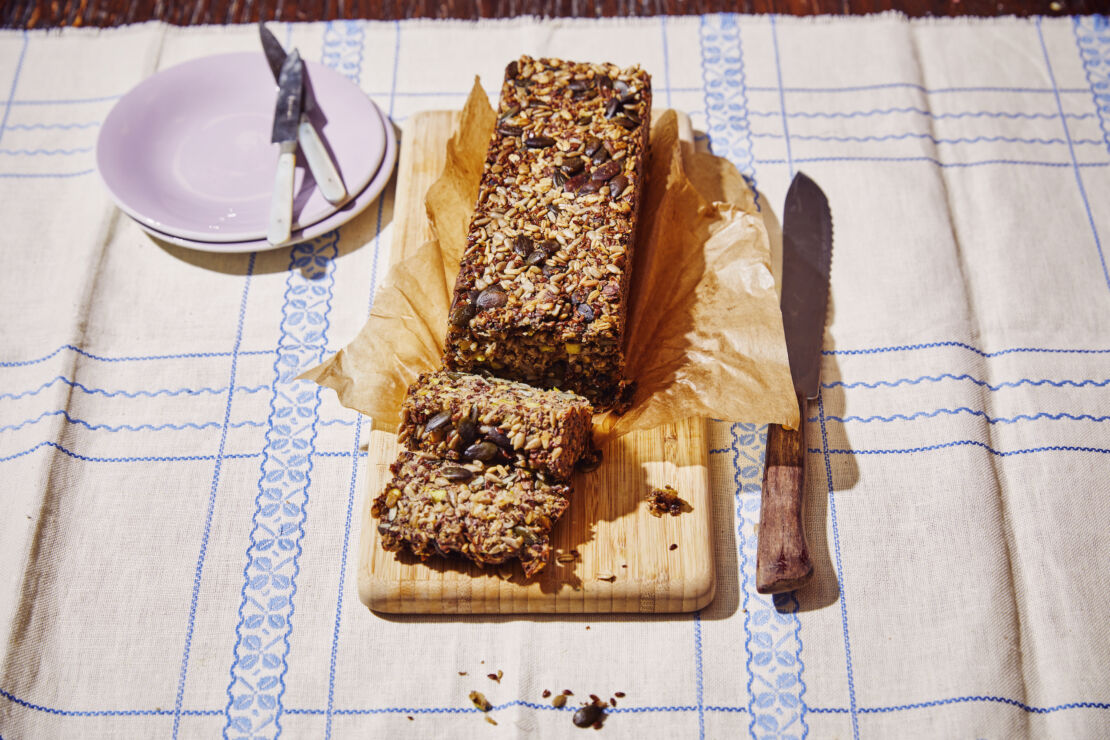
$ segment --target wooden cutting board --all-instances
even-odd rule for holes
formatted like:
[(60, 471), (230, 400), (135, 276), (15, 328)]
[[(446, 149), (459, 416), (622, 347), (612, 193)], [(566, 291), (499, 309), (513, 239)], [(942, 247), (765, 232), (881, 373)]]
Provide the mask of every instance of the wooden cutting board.
[[(367, 483), (362, 511), (358, 581), (361, 600), (372, 610), (390, 613), (455, 614), (553, 612), (563, 613), (664, 612), (694, 611), (708, 604), (714, 596), (715, 576), (711, 536), (706, 422), (698, 418), (627, 435), (605, 446), (603, 464), (596, 472), (574, 476), (572, 503), (552, 533), (555, 554), (574, 559), (562, 563), (556, 557), (540, 575), (528, 582), (517, 563), (483, 569), (465, 560), (433, 558), (423, 562), (407, 554), (383, 551), (369, 505), (390, 478), (389, 467), (400, 450), (394, 434), (374, 430), (368, 444)], [(446, 144), (458, 115), (450, 111), (421, 112), (407, 120), (403, 133), (394, 211), (391, 263), (402, 259), (431, 238), (424, 207), (424, 194), (443, 169)], [(678, 516), (653, 517), (648, 511), (645, 499), (650, 489), (670, 484), (693, 509)]]

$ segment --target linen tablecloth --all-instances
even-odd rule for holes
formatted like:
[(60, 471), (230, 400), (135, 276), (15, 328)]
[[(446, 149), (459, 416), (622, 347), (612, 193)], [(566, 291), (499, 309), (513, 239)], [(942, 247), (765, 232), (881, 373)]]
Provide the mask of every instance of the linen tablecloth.
[[(368, 424), (326, 392), (292, 377), (349, 342), (365, 320), (389, 258), (393, 190), (342, 229), (296, 247), (227, 257), (156, 244), (113, 206), (94, 169), (97, 128), (120, 95), (154, 72), (204, 54), (257, 48), (253, 26), (0, 33), (0, 218), (5, 266), (0, 281), (0, 625), (0, 736), (9, 740), (51, 737), (574, 737), (570, 711), (585, 696), (624, 693), (600, 732), (609, 737), (1105, 737), (1110, 734), (1110, 587), (1106, 579), (1110, 506), (1110, 31), (1105, 18), (915, 21), (891, 15), (854, 19), (710, 16), (629, 21), (365, 22), (273, 26), (282, 40), (356, 81), (402, 128), (413, 111), (459, 107), (476, 73), (495, 92), (505, 62), (521, 53), (643, 64), (653, 75), (657, 105), (687, 111), (713, 151), (732, 160), (754, 185), (773, 233), (791, 175), (802, 169), (824, 187), (833, 208), (835, 245), (821, 397), (808, 408), (808, 519), (818, 571), (806, 589), (773, 600), (753, 592), (754, 554), (765, 428), (742, 421), (711, 424), (717, 599), (696, 615), (403, 618), (374, 615), (358, 601), (354, 575)], [(494, 706), (489, 726), (466, 697), (479, 689)], [(553, 709), (543, 690), (575, 692), (565, 710)]]

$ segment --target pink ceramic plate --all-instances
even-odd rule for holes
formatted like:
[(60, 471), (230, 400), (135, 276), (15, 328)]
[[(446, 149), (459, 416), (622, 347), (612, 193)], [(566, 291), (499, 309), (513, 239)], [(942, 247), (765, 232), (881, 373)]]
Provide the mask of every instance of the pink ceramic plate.
[[(385, 134), (385, 143), (382, 161), (378, 170), (366, 187), (342, 208), (307, 228), (294, 230), (291, 240), (282, 247), (314, 238), (339, 227), (352, 219), (374, 202), (390, 181), (398, 154), (398, 142), (392, 123), (375, 107), (376, 115), (380, 118)], [(231, 253), (262, 251), (274, 248), (264, 237), (260, 239), (219, 243), (187, 239), (161, 232), (146, 225), (140, 220), (136, 220), (139, 226), (154, 238), (175, 245), (198, 250)]]
[[(265, 238), (279, 146), (270, 142), (276, 87), (262, 51), (209, 56), (174, 66), (143, 81), (117, 102), (102, 125), (97, 144), (97, 167), (116, 204), (145, 227), (189, 240), (211, 242), (241, 242)], [(309, 61), (305, 66), (320, 108), (312, 115), (352, 197), (361, 192), (380, 169), (386, 146), (386, 128), (374, 103), (354, 83), (331, 69)], [(308, 227), (337, 212), (337, 207), (325, 200), (300, 160), (295, 181), (294, 229)]]

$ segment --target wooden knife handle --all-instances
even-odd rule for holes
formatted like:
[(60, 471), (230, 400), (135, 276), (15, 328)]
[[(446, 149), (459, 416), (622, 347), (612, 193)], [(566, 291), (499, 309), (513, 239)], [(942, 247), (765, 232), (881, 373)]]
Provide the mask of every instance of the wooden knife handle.
[(757, 547), (756, 592), (767, 594), (787, 592), (799, 588), (811, 578), (813, 569), (803, 527), (803, 500), (806, 460), (805, 429), (806, 397), (799, 394), (798, 399), (801, 416), (798, 430), (788, 430), (777, 424), (770, 424), (768, 432)]

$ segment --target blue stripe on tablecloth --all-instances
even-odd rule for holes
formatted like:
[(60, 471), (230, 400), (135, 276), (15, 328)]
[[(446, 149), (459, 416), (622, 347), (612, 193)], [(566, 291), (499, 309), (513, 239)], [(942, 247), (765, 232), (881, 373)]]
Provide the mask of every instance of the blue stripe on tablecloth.
[[(829, 454), (908, 454), (964, 446), (974, 446), (981, 447), (994, 455), (1001, 457), (1029, 454), (1063, 452), (1110, 453), (1110, 449), (1076, 445), (1049, 445), (1011, 450), (998, 450), (978, 440), (955, 440), (917, 447), (885, 449), (830, 449)], [(16, 453), (0, 457), (0, 463), (8, 462), (31, 454), (39, 450), (50, 448), (80, 461), (94, 463), (192, 462), (217, 460), (217, 455), (172, 455), (126, 456), (112, 457), (84, 455), (54, 441), (48, 439)], [(311, 453), (311, 458), (343, 458), (353, 456), (350, 450), (316, 450)], [(225, 452), (222, 459), (243, 459), (260, 458), (264, 456), (261, 451), (251, 452)], [(822, 454), (821, 448), (808, 448), (811, 454)], [(358, 457), (366, 457), (366, 451), (358, 451)], [(712, 450), (713, 453), (721, 454), (728, 450)], [(348, 426), (355, 423), (334, 421)], [(316, 426), (322, 426), (327, 422), (318, 422)]]
[[(1082, 414), (1038, 412), (1033, 414), (1023, 413), (1009, 417), (993, 416), (983, 411), (962, 406), (954, 408), (942, 408), (929, 411), (920, 411), (908, 413), (899, 413), (888, 415), (872, 415), (868, 416), (850, 415), (842, 417), (830, 415), (825, 418), (827, 422), (868, 424), (878, 422), (885, 423), (901, 421), (910, 421), (941, 416), (952, 416), (967, 415), (981, 418), (989, 424), (1012, 424), (1024, 421), (1049, 420), (1056, 421), (1080, 421), (1103, 422), (1110, 420), (1110, 416), (1105, 415), (1097, 416)], [(810, 417), (806, 420), (811, 423), (818, 423), (818, 417)]]
[(1105, 454), (1110, 454), (1110, 449), (1097, 447), (1070, 445), (1051, 445), (1011, 450), (999, 450), (979, 440), (961, 439), (929, 445), (903, 448), (850, 449), (808, 448), (808, 452), (814, 454), (881, 455), (913, 454), (957, 447), (979, 447), (997, 457), (1005, 457), (1038, 453), (1057, 452), (1075, 452)]
[[(132, 432), (194, 431), (221, 428), (222, 422), (218, 421), (173, 423), (169, 422), (157, 423), (150, 422), (141, 424), (120, 424), (114, 425), (90, 422), (84, 419), (71, 415), (66, 409), (43, 411), (37, 416), (16, 423), (0, 426), (0, 432), (17, 431), (25, 427), (33, 425), (47, 419), (62, 417), (66, 423), (82, 427), (88, 430), (111, 433)], [(249, 427), (266, 427), (266, 421), (248, 420), (228, 423), (228, 427), (233, 429)], [(344, 419), (319, 419), (318, 426), (353, 426), (355, 421)]]
[[(762, 462), (766, 441), (765, 428), (742, 424), (731, 425), (737, 524), (740, 563), (740, 578), (745, 640), (744, 644), (748, 694), (749, 732), (752, 736), (807, 737), (809, 728), (805, 718), (805, 685), (797, 601), (793, 594), (770, 597), (755, 592), (756, 541), (752, 534), (758, 512)], [(743, 43), (735, 15), (704, 17), (699, 25), (707, 125), (713, 151), (733, 162), (756, 191), (748, 108)]]
[[(76, 452), (52, 440), (48, 440), (39, 443), (29, 448), (16, 453), (0, 457), (0, 463), (6, 462), (20, 458), (42, 449), (52, 449), (62, 453), (69, 457), (85, 462), (100, 463), (130, 463), (153, 462), (189, 462), (217, 460), (221, 456), (214, 454), (206, 455), (156, 456), (125, 456), (115, 457), (87, 456)], [(224, 453), (222, 459), (244, 459), (259, 456), (260, 453)]]
[(694, 646), (695, 668), (695, 690), (698, 721), (698, 734), (699, 740), (704, 740), (705, 732), (704, 678), (702, 643), (701, 615), (700, 610), (694, 613)]
[[(787, 93), (821, 94), (826, 93), (851, 93), (889, 89), (908, 89), (928, 94), (965, 93), (995, 92), (1002, 93), (1033, 93), (1054, 94), (1054, 89), (1050, 87), (990, 86), (954, 86), (939, 88), (928, 88), (917, 83), (903, 82), (891, 82), (862, 85), (818, 87), (783, 86), (748, 86), (748, 91), (759, 92), (777, 92), (781, 90)], [(1079, 94), (1089, 92), (1084, 88), (1066, 88), (1058, 91), (1062, 93)]]
[[(358, 456), (353, 454), (348, 493), (341, 553), (337, 576), (338, 585), (332, 641), (330, 650), (327, 699), (325, 711), (325, 740), (331, 739), (336, 679), (336, 669), (344, 596), (345, 577), (353, 516), (356, 483), (358, 475)], [(373, 253), (366, 311), (367, 318), (373, 306), (376, 293), (384, 203), (384, 194), (379, 200), (373, 245)], [(391, 116), (394, 109), (401, 43), (401, 27), (399, 22), (395, 22), (393, 69), (388, 109)], [(363, 416), (359, 414), (352, 444), (352, 451), (357, 454), (360, 445)]]
[[(37, 395), (59, 383), (66, 385), (73, 389), (89, 395), (98, 395), (106, 397), (122, 397), (132, 399), (143, 397), (150, 398), (161, 396), (172, 396), (221, 395), (227, 392), (227, 386), (217, 387), (191, 387), (141, 389), (133, 392), (121, 389), (107, 389), (86, 385), (64, 376), (58, 375), (34, 388), (21, 391), (0, 393), (0, 400), (16, 400)], [(265, 390), (268, 386), (235, 386), (235, 393), (250, 394)]]
[(778, 93), (781, 117), (782, 135), (785, 141), (786, 157), (790, 178), (794, 177), (794, 166), (792, 153), (791, 140), (788, 123), (788, 112), (785, 100), (785, 94), (782, 89), (783, 83), (776, 18), (772, 15), (770, 21), (770, 28), (776, 74), (778, 85)]
[(839, 598), (849, 693), (849, 710), (854, 738), (859, 739), (858, 709), (855, 694), (850, 635), (848, 627), (846, 587), (840, 547), (838, 520), (836, 513), (836, 502), (824, 410), (823, 397), (820, 392), (817, 396), (822, 447), (818, 450), (811, 449), (808, 451), (822, 454), (827, 483), (828, 503), (832, 527), (836, 575), (839, 586)]
[[(902, 114), (909, 113), (936, 120), (975, 118), (1001, 118), (1017, 120), (1054, 120), (1062, 115), (1058, 112), (994, 111), (975, 110), (969, 111), (943, 112), (939, 113), (914, 106), (897, 106), (893, 107), (846, 111), (793, 111), (785, 112), (781, 110), (749, 110), (748, 114), (754, 117), (824, 119), (855, 118)], [(1096, 113), (1064, 113), (1063, 118), (1081, 120), (1096, 118)]]
[(60, 105), (83, 104), (92, 104), (115, 101), (122, 97), (124, 93), (118, 93), (112, 95), (83, 98), (64, 98), (32, 99), (12, 100), (9, 106), (43, 106)]
[(179, 727), (186, 679), (203, 570), (223, 461), (225, 457), (225, 448), (236, 379), (238, 352), (242, 339), (243, 327), (250, 286), (255, 264), (255, 254), (249, 258), (239, 309), (235, 339), (231, 354), (228, 390), (223, 422), (208, 498), (201, 543), (194, 574), (194, 579), (190, 601), (185, 638), (175, 700), (173, 733), (175, 737)]
[[(1035, 138), (1004, 136), (978, 136), (972, 137), (938, 138), (929, 133), (915, 132), (907, 132), (898, 134), (870, 135), (861, 136), (855, 135), (825, 135), (791, 134), (793, 140), (810, 141), (856, 143), (879, 142), (913, 139), (925, 140), (937, 144), (1014, 143), (1048, 146), (1068, 144), (1066, 140), (1059, 138)], [(764, 138), (779, 139), (786, 138), (781, 134), (771, 132), (752, 133), (752, 138)], [(1103, 141), (1094, 139), (1075, 139), (1072, 143), (1078, 145), (1103, 145)]]
[[(943, 348), (958, 348), (967, 350), (986, 358), (990, 358), (1019, 353), (1072, 354), (1110, 354), (1110, 348), (1074, 348), (1016, 347), (990, 351), (984, 350), (962, 341), (954, 340), (942, 340), (934, 342), (852, 349), (822, 350), (822, 355), (858, 355)], [(0, 361), (0, 368), (19, 367), (42, 363), (51, 359), (64, 351), (72, 351), (88, 359), (105, 362), (117, 363), (193, 359), (216, 359), (229, 357), (231, 353), (226, 351), (171, 353), (147, 355), (109, 356), (96, 354), (70, 344), (64, 344), (47, 354), (30, 360), (18, 360)], [(241, 357), (278, 354), (279, 349), (242, 350), (237, 354)]]
[[(338, 584), (334, 625), (329, 659), (327, 701), (325, 712), (325, 739), (329, 740), (331, 736), (333, 715), (339, 640), (343, 606), (346, 565), (348, 557), (356, 487), (358, 476), (359, 458), (353, 453), (347, 496), (347, 500), (344, 523), (344, 533), (337, 576)], [(355, 426), (352, 452), (357, 453), (361, 438), (362, 420), (361, 415)]]
[[(990, 703), (1006, 705), (1033, 714), (1047, 714), (1080, 709), (1110, 710), (1110, 702), (1094, 701), (1078, 701), (1046, 706), (1037, 706), (1006, 697), (987, 695), (969, 695), (895, 705), (858, 707), (860, 714), (893, 713), (941, 707), (954, 704), (977, 703)], [(51, 707), (26, 700), (0, 688), (0, 697), (22, 707), (43, 713), (72, 718), (172, 716), (175, 711), (168, 709), (97, 709), (75, 710)], [(418, 707), (337, 708), (332, 713), (338, 716), (397, 714), (474, 714), (479, 711), (470, 704), (456, 706)], [(691, 705), (649, 705), (645, 706), (623, 706), (607, 709), (607, 713), (620, 714), (696, 712), (699, 707)], [(545, 703), (514, 700), (492, 706), (493, 711), (519, 706), (535, 710), (565, 712), (575, 711), (576, 707), (568, 706), (557, 708)], [(710, 713), (747, 713), (746, 706), (706, 705), (704, 711)], [(181, 716), (216, 716), (224, 713), (223, 709), (182, 709)], [(849, 714), (851, 709), (845, 707), (808, 707), (808, 711), (817, 714)], [(323, 715), (326, 709), (293, 707), (285, 710), (289, 715)]]
[[(70, 344), (64, 344), (47, 354), (30, 360), (0, 361), (0, 368), (21, 367), (46, 362), (64, 351), (71, 351), (83, 357), (97, 361), (115, 363), (192, 359), (218, 359), (232, 356), (230, 351), (217, 351), (173, 353), (146, 355), (110, 356), (95, 354)], [(271, 349), (263, 350), (245, 350), (238, 353), (239, 357), (266, 355), (276, 354), (277, 350)]]
[(3, 116), (0, 119), (0, 140), (2, 140), (7, 124), (11, 110), (12, 104), (22, 71), (30, 36), (25, 29), (22, 34), (22, 44), (20, 49), (19, 56), (13, 74), (8, 96), (5, 103)]
[(1110, 379), (1082, 379), (1078, 380), (1068, 379), (1059, 380), (1022, 378), (1011, 381), (1004, 381), (992, 384), (966, 373), (958, 374), (944, 373), (937, 375), (929, 375), (912, 378), (901, 378), (893, 380), (863, 381), (832, 381), (820, 384), (822, 388), (830, 389), (839, 387), (848, 388), (863, 388), (872, 389), (882, 387), (896, 387), (902, 385), (915, 385), (925, 382), (940, 382), (945, 380), (968, 381), (992, 392), (1008, 388), (1014, 388), (1027, 385), (1032, 386), (1073, 387), (1103, 387), (1110, 383)]
[(93, 121), (95, 122), (73, 123), (45, 123), (23, 124), (8, 124), (6, 130), (10, 131), (19, 130), (29, 131), (34, 130), (64, 130), (93, 128), (101, 125), (101, 121)]
[(91, 146), (66, 149), (14, 149), (0, 148), (0, 155), (15, 156), (66, 156), (76, 154), (89, 153), (95, 149)]
[[(794, 163), (839, 162), (880, 163), (927, 163), (943, 169), (954, 168), (967, 168), (989, 166), (1013, 166), (1073, 168), (1098, 168), (1110, 166), (1110, 161), (1084, 162), (1067, 161), (1069, 162), (1026, 160), (998, 159), (963, 161), (946, 161), (924, 155), (906, 156), (846, 156), (822, 156), (800, 157), (793, 160)], [(787, 164), (788, 160), (769, 158), (760, 158), (755, 160), (755, 164)]]
[[(859, 388), (869, 389), (940, 382), (947, 380), (968, 381), (990, 391), (1023, 386), (1082, 387), (1103, 387), (1110, 383), (1110, 379), (1071, 379), (1021, 378), (1014, 380), (991, 383), (968, 374), (941, 373), (910, 378), (885, 379), (873, 381), (829, 381), (822, 384), (822, 388), (830, 389), (840, 387), (852, 389)], [(119, 389), (107, 389), (86, 385), (63, 376), (56, 377), (34, 388), (21, 391), (0, 394), (0, 400), (17, 400), (37, 395), (59, 383), (86, 394), (134, 399), (167, 396), (221, 395), (227, 391), (227, 387), (190, 387), (142, 389), (135, 391)], [(236, 386), (235, 394), (251, 394), (265, 391), (269, 386)]]

